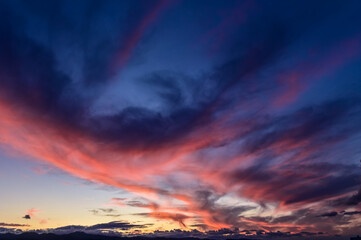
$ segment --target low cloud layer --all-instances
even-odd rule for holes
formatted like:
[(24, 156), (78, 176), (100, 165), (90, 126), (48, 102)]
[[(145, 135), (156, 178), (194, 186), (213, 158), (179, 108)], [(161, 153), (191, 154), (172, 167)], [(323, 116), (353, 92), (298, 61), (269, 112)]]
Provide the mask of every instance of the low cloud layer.
[(6, 223), (0, 222), (0, 227), (8, 227), (10, 228), (15, 227), (13, 228), (20, 227), (28, 227), (31, 225), (25, 224), (20, 224), (10, 223)]
[(74, 232), (84, 232), (93, 234), (97, 234), (99, 233), (101, 234), (109, 232), (117, 233), (118, 235), (122, 235), (121, 231), (126, 231), (136, 229), (142, 229), (150, 226), (147, 224), (142, 225), (136, 224), (132, 224), (128, 222), (124, 221), (111, 221), (113, 222), (102, 223), (89, 226), (75, 225), (70, 225), (56, 228), (52, 229), (47, 229), (43, 231), (46, 232), (61, 234), (66, 234)]

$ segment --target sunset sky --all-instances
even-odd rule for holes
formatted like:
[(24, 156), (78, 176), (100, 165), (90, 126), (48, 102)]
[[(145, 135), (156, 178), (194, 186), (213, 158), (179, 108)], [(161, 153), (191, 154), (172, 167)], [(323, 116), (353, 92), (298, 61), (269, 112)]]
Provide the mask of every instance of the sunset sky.
[(269, 238), (302, 236), (308, 239), (339, 235), (345, 237), (361, 233), (361, 0), (308, 1), (283, 0), (75, 0), (0, 0), (0, 233), (29, 231), (64, 233), (79, 231), (94, 233), (119, 232), (123, 234), (142, 234), (152, 236), (243, 236)]

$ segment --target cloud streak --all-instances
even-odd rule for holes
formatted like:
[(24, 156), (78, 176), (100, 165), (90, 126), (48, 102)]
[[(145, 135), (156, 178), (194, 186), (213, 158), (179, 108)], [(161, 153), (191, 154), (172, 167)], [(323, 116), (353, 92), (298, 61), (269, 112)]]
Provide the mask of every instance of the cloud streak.
[(21, 227), (28, 227), (31, 225), (25, 224), (20, 224), (10, 223), (6, 223), (0, 222), (0, 227), (16, 228)]

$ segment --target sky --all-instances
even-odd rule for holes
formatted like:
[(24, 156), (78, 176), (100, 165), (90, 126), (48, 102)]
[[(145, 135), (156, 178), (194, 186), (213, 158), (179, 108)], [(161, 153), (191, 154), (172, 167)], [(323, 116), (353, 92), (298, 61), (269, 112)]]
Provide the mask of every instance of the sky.
[(15, 232), (30, 231), (64, 233), (76, 231), (129, 235), (170, 236), (274, 238), (341, 239), (361, 233), (361, 124), (361, 2), (357, 0), (308, 1), (282, 0), (123, 0), (33, 1), (0, 0), (0, 232)]

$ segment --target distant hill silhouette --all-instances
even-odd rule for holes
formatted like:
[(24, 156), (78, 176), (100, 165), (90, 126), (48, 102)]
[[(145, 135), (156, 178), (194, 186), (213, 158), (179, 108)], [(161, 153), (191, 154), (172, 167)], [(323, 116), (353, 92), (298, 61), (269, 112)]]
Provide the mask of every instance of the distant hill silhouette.
[[(184, 238), (179, 238), (157, 237), (141, 237), (143, 236), (135, 237), (131, 237), (111, 236), (101, 235), (89, 234), (82, 232), (77, 232), (66, 234), (62, 234), (44, 233), (40, 234), (33, 232), (24, 232), (26, 233), (16, 234), (8, 233), (4, 234), (0, 234), (0, 240), (175, 240), (173, 239), (182, 240), (199, 240), (199, 238), (194, 238), (190, 237)], [(236, 240), (251, 240), (249, 239), (241, 238)], [(204, 240), (211, 240), (209, 239), (201, 239)], [(251, 239), (254, 240), (256, 239)]]

